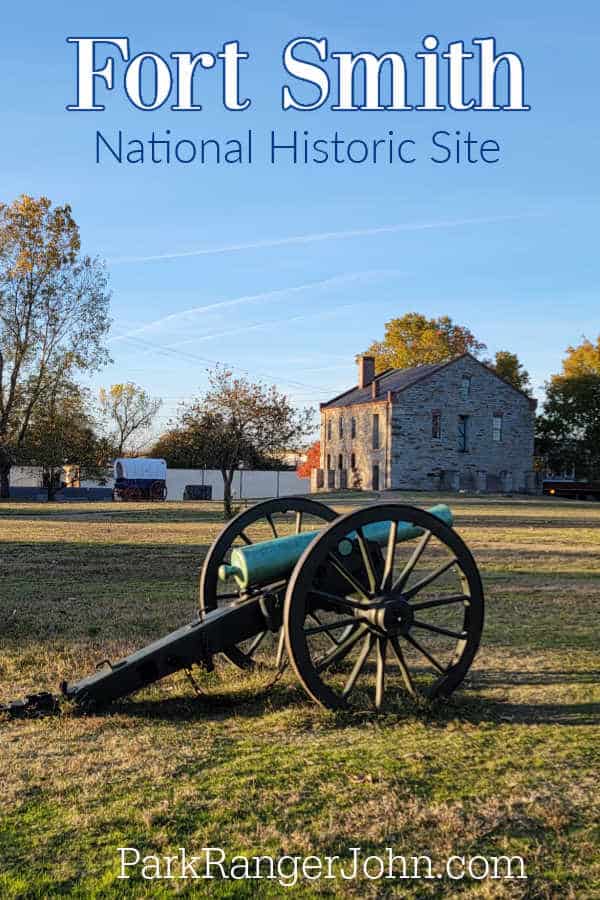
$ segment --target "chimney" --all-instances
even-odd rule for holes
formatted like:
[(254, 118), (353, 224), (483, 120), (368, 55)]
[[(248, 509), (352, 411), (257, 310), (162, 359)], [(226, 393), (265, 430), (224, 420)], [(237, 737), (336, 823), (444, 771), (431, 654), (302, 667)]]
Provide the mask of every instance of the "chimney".
[(375, 376), (375, 359), (371, 356), (366, 355), (359, 357), (358, 365), (358, 386), (362, 389), (369, 385), (373, 380)]
[(378, 395), (378, 382), (375, 378), (371, 383), (371, 393), (372, 399), (375, 399)]

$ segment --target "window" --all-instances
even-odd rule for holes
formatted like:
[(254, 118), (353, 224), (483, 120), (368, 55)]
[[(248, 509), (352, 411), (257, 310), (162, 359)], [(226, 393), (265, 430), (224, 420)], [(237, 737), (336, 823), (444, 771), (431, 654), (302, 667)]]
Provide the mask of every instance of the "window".
[(379, 467), (376, 463), (372, 468), (372, 489), (376, 491), (379, 490)]
[(331, 468), (331, 458), (330, 454), (327, 454), (326, 463), (327, 470), (330, 470)]
[(432, 413), (432, 439), (441, 439), (441, 412), (435, 409)]
[(356, 460), (355, 453), (352, 453), (351, 456), (351, 461), (350, 466), (352, 470), (356, 469)]
[(492, 437), (493, 441), (498, 442), (502, 442), (503, 424), (503, 416), (500, 412), (493, 415), (492, 422)]
[(340, 439), (343, 438), (344, 434), (344, 421), (342, 416), (340, 416), (339, 421), (339, 435)]
[(327, 422), (327, 439), (330, 441), (332, 438), (332, 422), (330, 418)]
[(351, 423), (351, 439), (355, 439), (356, 437), (356, 418), (352, 416)]
[(468, 452), (468, 421), (469, 417), (464, 415), (458, 416), (458, 448), (459, 452)]
[(463, 375), (461, 384), (460, 395), (461, 400), (466, 400), (469, 398), (471, 389), (471, 375)]
[(338, 469), (341, 470), (343, 469), (343, 455), (341, 454), (339, 454), (338, 459)]
[(373, 435), (372, 434), (373, 449), (379, 449), (380, 444), (379, 439), (379, 414), (374, 414), (373, 417), (372, 427)]

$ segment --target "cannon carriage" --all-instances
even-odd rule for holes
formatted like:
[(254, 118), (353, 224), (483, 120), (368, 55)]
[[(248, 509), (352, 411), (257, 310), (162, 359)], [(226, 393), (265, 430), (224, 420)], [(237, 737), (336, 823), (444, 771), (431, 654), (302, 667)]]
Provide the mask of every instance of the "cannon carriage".
[[(403, 691), (414, 697), (447, 697), (461, 684), (479, 648), (484, 616), (484, 598), (480, 576), (470, 551), (452, 526), (452, 512), (442, 504), (427, 510), (399, 503), (379, 503), (340, 516), (328, 506), (306, 497), (290, 497), (262, 502), (241, 513), (224, 527), (206, 556), (199, 578), (199, 607), (196, 617), (184, 626), (119, 661), (108, 663), (88, 677), (61, 685), (61, 695), (84, 709), (102, 707), (179, 670), (190, 670), (195, 665), (211, 670), (218, 654), (243, 670), (265, 665), (279, 674), (289, 665), (306, 693), (321, 706), (332, 709), (369, 704), (378, 709)], [(57, 707), (57, 699), (45, 693), (9, 705), (13, 714)]]

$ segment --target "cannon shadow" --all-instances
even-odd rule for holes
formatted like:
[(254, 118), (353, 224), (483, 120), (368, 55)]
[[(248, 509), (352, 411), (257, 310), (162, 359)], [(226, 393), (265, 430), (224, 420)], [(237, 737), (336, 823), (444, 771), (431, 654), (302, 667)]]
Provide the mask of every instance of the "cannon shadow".
[(590, 685), (600, 677), (600, 671), (549, 672), (537, 673), (523, 671), (493, 670), (483, 675), (478, 673), (477, 685), (469, 685), (448, 699), (415, 703), (408, 695), (400, 695), (377, 715), (372, 708), (338, 712), (318, 711), (297, 684), (278, 684), (265, 692), (256, 694), (242, 689), (233, 693), (214, 693), (193, 697), (189, 695), (177, 697), (144, 699), (133, 697), (117, 701), (99, 715), (117, 714), (151, 720), (191, 721), (196, 720), (259, 719), (271, 713), (285, 710), (322, 718), (321, 726), (334, 730), (370, 723), (378, 719), (387, 726), (420, 720), (429, 727), (442, 728), (462, 722), (475, 725), (488, 723), (527, 726), (533, 725), (600, 726), (600, 703), (564, 701), (549, 702), (515, 701), (493, 698), (474, 692), (483, 687), (530, 685)]

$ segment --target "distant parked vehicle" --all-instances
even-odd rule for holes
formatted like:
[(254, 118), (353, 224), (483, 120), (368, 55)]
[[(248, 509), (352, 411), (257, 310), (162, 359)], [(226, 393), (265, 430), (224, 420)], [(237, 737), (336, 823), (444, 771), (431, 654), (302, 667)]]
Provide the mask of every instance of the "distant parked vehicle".
[(113, 498), (123, 501), (165, 501), (167, 494), (166, 480), (167, 466), (165, 459), (143, 458), (125, 458), (117, 459), (114, 464), (114, 471), (115, 483), (113, 491)]
[(600, 482), (594, 482), (572, 481), (561, 479), (547, 479), (543, 481), (542, 491), (544, 495), (553, 496), (577, 500), (600, 500)]

